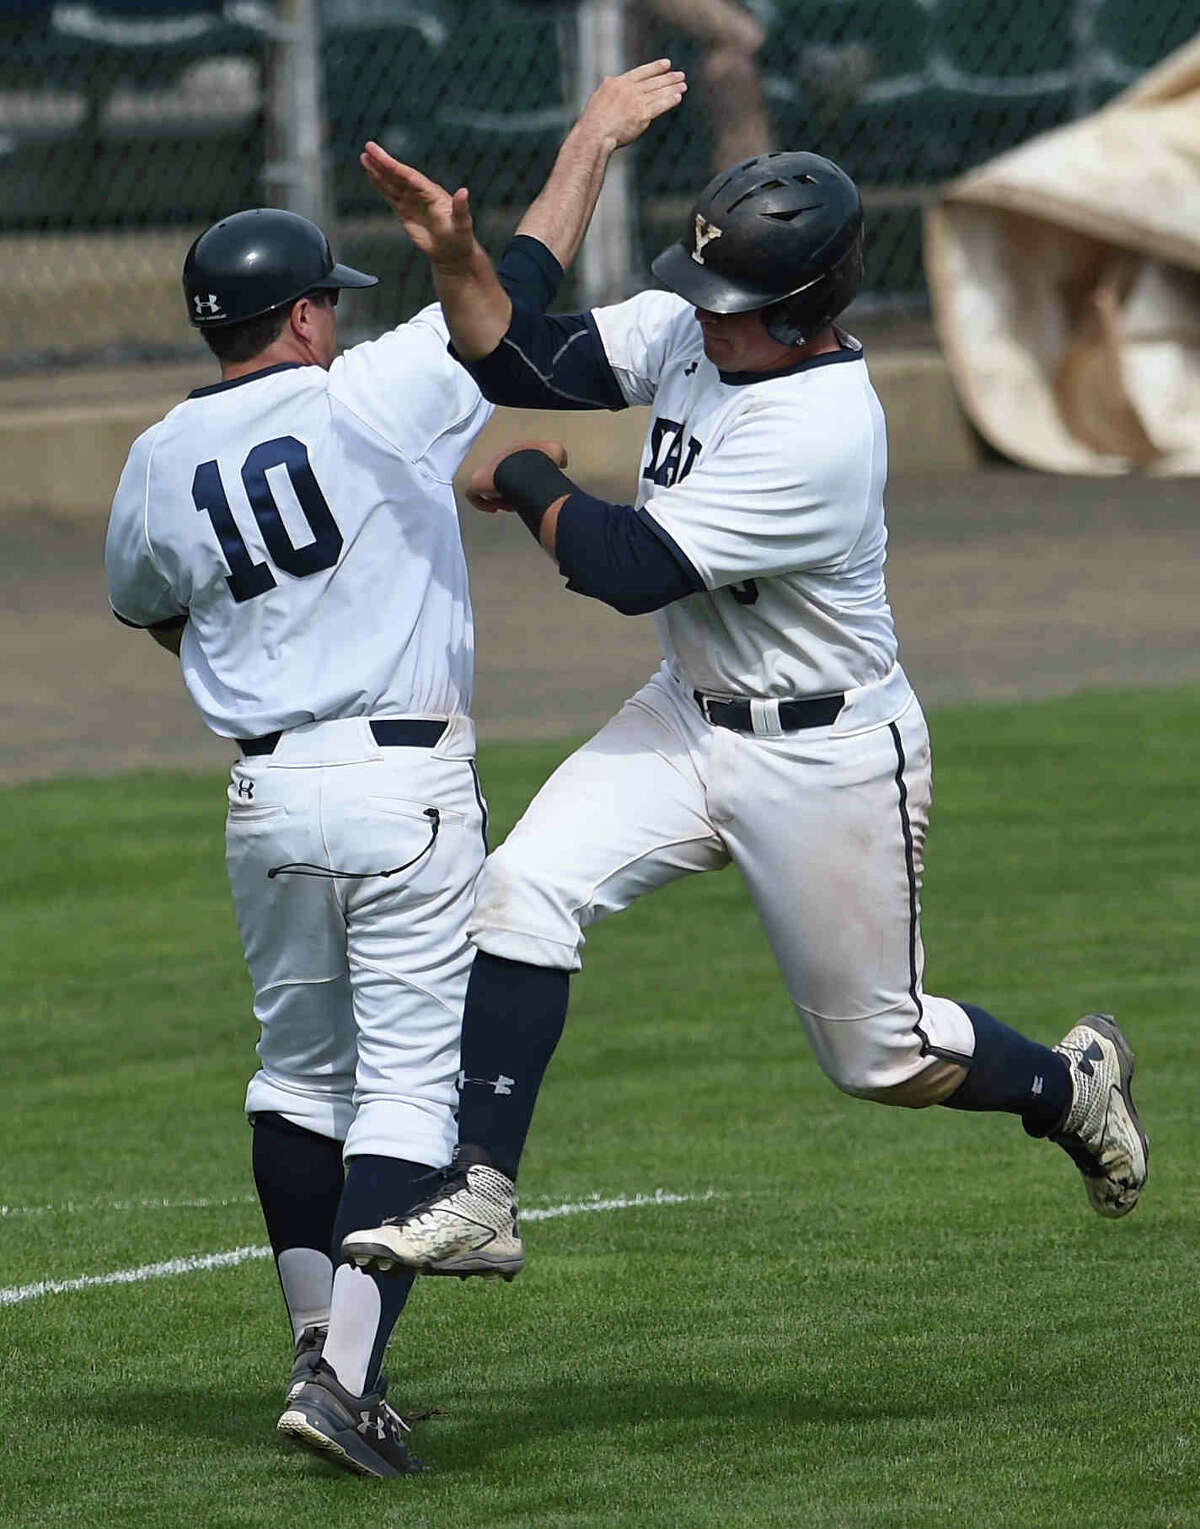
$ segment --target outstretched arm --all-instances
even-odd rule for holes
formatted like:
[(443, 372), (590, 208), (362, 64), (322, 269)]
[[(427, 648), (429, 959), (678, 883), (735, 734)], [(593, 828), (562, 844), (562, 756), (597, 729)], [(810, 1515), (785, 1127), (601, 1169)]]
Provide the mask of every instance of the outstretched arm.
[[(479, 360), (493, 352), (509, 329), (513, 307), (487, 255), (475, 238), (466, 188), (452, 194), (411, 167), (398, 162), (376, 143), (369, 141), (360, 159), (365, 172), (398, 216), (415, 245), (429, 257), (439, 297), (455, 349), (465, 362)], [(594, 209), (609, 158), (616, 149), (634, 141), (653, 120), (679, 103), (686, 88), (684, 77), (663, 58), (601, 82), (563, 144), (545, 187), (521, 222), (517, 232), (539, 239), (565, 268), (575, 256)]]
[(565, 271), (573, 262), (594, 211), (611, 154), (639, 138), (653, 120), (679, 105), (687, 88), (684, 72), (671, 69), (670, 59), (659, 59), (614, 77), (605, 78), (593, 94), (560, 149), (548, 181), (519, 224), (517, 233), (535, 237), (553, 253)]
[(360, 160), (369, 178), (392, 207), (415, 245), (430, 259), (437, 294), (456, 352), (466, 363), (482, 358), (496, 348), (509, 325), (513, 308), (489, 258), (475, 238), (466, 188), (461, 188), (452, 195), (413, 168), (396, 161), (376, 143), (368, 142)]

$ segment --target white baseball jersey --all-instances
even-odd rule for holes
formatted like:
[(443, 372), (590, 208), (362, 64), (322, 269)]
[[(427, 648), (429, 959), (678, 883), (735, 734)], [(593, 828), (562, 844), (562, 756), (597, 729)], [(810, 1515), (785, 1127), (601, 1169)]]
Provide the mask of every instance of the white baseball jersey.
[(883, 679), (896, 662), (896, 640), (884, 583), (886, 444), (885, 421), (857, 342), (773, 374), (721, 373), (704, 355), (702, 336), (691, 305), (671, 293), (649, 291), (593, 314), (609, 361), (628, 403), (653, 405), (636, 503), (696, 569), (706, 590), (655, 612), (654, 621), (668, 664), (693, 687), (720, 694), (772, 698), (811, 696), (847, 690)]
[(222, 736), (253, 737), (318, 721), (359, 716), (465, 714), (472, 700), (473, 640), (469, 587), (450, 480), (491, 411), (468, 374), (448, 355), (441, 311), (432, 306), (384, 336), (346, 351), (329, 369), (286, 364), (197, 390), (134, 443), (115, 495), (106, 546), (106, 568), (114, 613), (130, 624), (146, 627), (187, 613), (180, 657), (185, 684), (209, 727)]

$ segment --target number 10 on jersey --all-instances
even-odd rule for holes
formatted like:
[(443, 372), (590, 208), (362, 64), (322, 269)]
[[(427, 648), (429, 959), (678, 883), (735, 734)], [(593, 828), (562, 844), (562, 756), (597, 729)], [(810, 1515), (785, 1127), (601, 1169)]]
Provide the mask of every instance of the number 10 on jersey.
[[(340, 555), (344, 540), (312, 471), (306, 446), (292, 435), (264, 442), (250, 450), (241, 468), (242, 485), (272, 561), (277, 568), (298, 578), (333, 567)], [(266, 561), (255, 563), (234, 519), (216, 459), (197, 466), (191, 491), (198, 511), (209, 515), (230, 572), (226, 580), (235, 602), (241, 603), (271, 590), (277, 582)], [(283, 521), (267, 475), (270, 468), (285, 468), (295, 496), (313, 534), (312, 542), (296, 548)]]

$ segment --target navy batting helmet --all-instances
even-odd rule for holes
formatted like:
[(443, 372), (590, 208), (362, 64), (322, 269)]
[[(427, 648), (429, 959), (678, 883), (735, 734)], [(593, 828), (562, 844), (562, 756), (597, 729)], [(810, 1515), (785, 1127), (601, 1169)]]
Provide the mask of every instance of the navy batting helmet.
[(691, 210), (684, 237), (655, 257), (651, 269), (664, 285), (698, 307), (720, 315), (761, 309), (768, 333), (781, 344), (800, 345), (824, 328), (853, 300), (863, 276), (863, 229), (861, 200), (853, 181), (833, 162), (810, 152), (781, 152), (753, 157), (716, 176), (701, 192)]
[(193, 242), (183, 265), (183, 285), (191, 324), (206, 329), (253, 318), (285, 305), (314, 290), (371, 287), (379, 279), (335, 262), (328, 239), (318, 226), (299, 214), (275, 208), (258, 208), (238, 212), (212, 225)]

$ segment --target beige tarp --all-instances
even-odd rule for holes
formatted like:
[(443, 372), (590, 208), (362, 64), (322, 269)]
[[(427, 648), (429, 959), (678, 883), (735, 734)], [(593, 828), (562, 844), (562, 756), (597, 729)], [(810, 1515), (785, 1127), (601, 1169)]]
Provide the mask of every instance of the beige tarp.
[(1136, 469), (1164, 475), (1200, 473), (1200, 35), (1097, 114), (1032, 140), (951, 184), (926, 221), (926, 257), (935, 321), (961, 400), (977, 428), (1001, 452), (1032, 467), (1059, 472), (1114, 474)]

